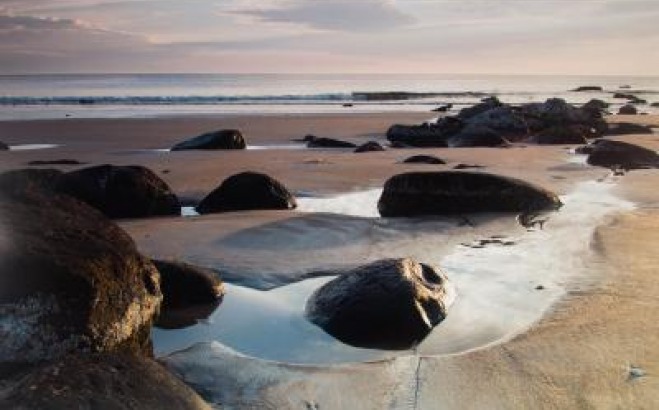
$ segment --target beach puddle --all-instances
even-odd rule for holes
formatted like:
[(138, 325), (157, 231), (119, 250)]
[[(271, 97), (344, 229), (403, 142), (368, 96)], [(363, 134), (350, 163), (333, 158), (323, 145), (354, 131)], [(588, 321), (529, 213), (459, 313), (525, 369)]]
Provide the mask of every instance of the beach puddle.
[(193, 217), (201, 215), (196, 211), (196, 210), (195, 206), (182, 206), (181, 209), (181, 216), (186, 217)]
[(62, 146), (59, 144), (19, 144), (17, 145), (10, 145), (10, 151), (25, 151), (34, 150), (51, 149), (56, 148)]
[[(612, 183), (586, 182), (577, 185), (573, 192), (562, 197), (565, 206), (558, 212), (551, 214), (544, 230), (528, 231), (516, 225), (512, 216), (498, 218), (493, 225), (464, 226), (448, 220), (400, 219), (375, 219), (378, 189), (326, 198), (301, 198), (300, 210), (311, 212), (334, 212), (342, 215), (319, 214), (335, 224), (348, 217), (359, 223), (344, 225), (335, 245), (325, 243), (322, 247), (345, 264), (360, 264), (383, 258), (411, 256), (422, 262), (441, 266), (457, 290), (458, 296), (447, 317), (414, 351), (389, 351), (360, 349), (342, 344), (304, 319), (304, 306), (309, 295), (332, 277), (319, 277), (267, 290), (228, 285), (225, 300), (208, 321), (180, 330), (153, 330), (155, 353), (161, 356), (202, 343), (211, 343), (222, 352), (285, 363), (308, 364), (328, 364), (370, 361), (399, 356), (459, 354), (504, 341), (522, 332), (539, 319), (566, 291), (566, 286), (586, 274), (592, 232), (608, 214), (632, 209), (633, 205), (612, 195)], [(276, 246), (272, 259), (290, 260), (291, 266), (298, 264), (300, 246), (314, 248), (313, 240), (331, 240), (313, 224), (295, 225), (298, 242), (286, 240), (289, 234), (281, 224), (271, 232), (255, 230), (232, 242), (251, 260), (249, 255), (260, 248)], [(186, 350), (175, 354), (177, 360), (185, 362)], [(302, 265), (322, 262), (312, 257)], [(342, 243), (344, 236), (351, 236), (353, 243)], [(332, 253), (332, 246), (340, 248), (341, 252)]]

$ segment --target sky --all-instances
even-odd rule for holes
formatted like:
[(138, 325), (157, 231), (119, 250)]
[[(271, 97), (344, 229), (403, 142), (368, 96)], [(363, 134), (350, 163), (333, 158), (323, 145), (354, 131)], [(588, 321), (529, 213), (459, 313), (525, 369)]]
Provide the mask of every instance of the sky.
[(227, 73), (483, 73), (510, 74), (659, 75), (659, 0), (0, 0), (0, 73)]

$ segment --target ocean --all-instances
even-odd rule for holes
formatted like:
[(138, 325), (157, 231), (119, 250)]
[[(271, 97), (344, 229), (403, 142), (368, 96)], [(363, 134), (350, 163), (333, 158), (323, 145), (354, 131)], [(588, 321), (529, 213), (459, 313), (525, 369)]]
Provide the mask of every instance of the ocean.
[[(442, 105), (453, 104), (454, 110), (476, 103), (486, 96), (494, 95), (506, 102), (516, 104), (558, 97), (575, 104), (583, 103), (592, 98), (598, 98), (613, 104), (610, 110), (615, 111), (626, 100), (613, 98), (615, 92), (630, 93), (648, 101), (648, 105), (639, 105), (641, 112), (658, 113), (659, 108), (649, 106), (654, 102), (659, 102), (659, 77), (607, 76), (478, 75), (384, 74), (141, 74), (67, 74), (63, 75), (22, 75), (0, 76), (0, 120), (63, 118), (115, 118), (194, 114), (237, 114), (326, 113), (337, 112), (428, 111)], [(570, 90), (584, 85), (601, 86), (604, 90), (600, 92), (575, 92)]]

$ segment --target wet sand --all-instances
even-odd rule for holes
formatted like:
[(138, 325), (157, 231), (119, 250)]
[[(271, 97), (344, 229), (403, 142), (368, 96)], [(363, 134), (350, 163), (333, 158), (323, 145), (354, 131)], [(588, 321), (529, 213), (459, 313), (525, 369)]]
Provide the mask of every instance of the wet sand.
[[(615, 184), (613, 193), (636, 204), (638, 210), (609, 217), (590, 239), (591, 256), (585, 260), (590, 275), (576, 277), (564, 284), (569, 294), (529, 330), (506, 342), (460, 355), (399, 357), (374, 363), (321, 367), (297, 367), (243, 357), (218, 346), (200, 345), (194, 353), (176, 355), (165, 360), (191, 383), (202, 388), (211, 384), (221, 387), (220, 391), (203, 391), (208, 398), (232, 405), (267, 405), (286, 408), (314, 405), (321, 407), (400, 408), (655, 408), (659, 405), (658, 370), (659, 327), (652, 312), (658, 309), (656, 272), (659, 264), (654, 245), (659, 241), (656, 187), (659, 171), (651, 170), (634, 171), (613, 180), (606, 169), (586, 166), (573, 158), (565, 146), (518, 146), (506, 149), (408, 149), (356, 155), (348, 150), (251, 150), (240, 152), (198, 152), (166, 153), (141, 150), (164, 148), (187, 137), (216, 128), (241, 127), (249, 143), (280, 144), (309, 133), (355, 141), (380, 140), (390, 123), (417, 123), (433, 115), (404, 113), (375, 115), (273, 116), (131, 120), (76, 120), (0, 123), (0, 140), (12, 144), (63, 144), (55, 149), (0, 153), (0, 170), (22, 167), (27, 161), (68, 158), (90, 163), (141, 164), (156, 170), (181, 196), (195, 202), (227, 176), (245, 170), (263, 171), (275, 177), (297, 193), (329, 194), (378, 187), (390, 176), (404, 171), (449, 169), (459, 163), (485, 165), (484, 170), (526, 179), (566, 195), (578, 182), (601, 179)], [(198, 226), (185, 234), (198, 239), (236, 235), (271, 224), (307, 216), (298, 213), (258, 212), (185, 219), (162, 218), (121, 222), (147, 254), (162, 257), (195, 257), (184, 241), (168, 243), (161, 234), (166, 231), (175, 232), (178, 224)], [(447, 165), (401, 165), (400, 160), (419, 153), (436, 155), (448, 161)], [(615, 137), (654, 149), (659, 149), (658, 135)], [(658, 116), (624, 116), (621, 120), (659, 125)]]

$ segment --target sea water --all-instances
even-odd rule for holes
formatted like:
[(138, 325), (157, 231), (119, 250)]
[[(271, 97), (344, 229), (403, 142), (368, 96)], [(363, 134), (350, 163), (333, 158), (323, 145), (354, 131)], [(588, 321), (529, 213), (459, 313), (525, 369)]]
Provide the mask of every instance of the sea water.
[[(115, 74), (96, 74), (78, 75), (58, 75), (0, 76), (0, 120), (95, 117), (102, 118), (147, 117), (166, 115), (205, 114), (261, 114), (342, 112), (427, 111), (440, 105), (453, 104), (455, 109), (476, 103), (485, 96), (495, 95), (505, 102), (517, 104), (559, 97), (576, 104), (597, 98), (610, 102), (614, 111), (627, 100), (613, 98), (613, 92), (631, 93), (652, 103), (659, 101), (659, 77), (603, 76), (464, 75), (399, 74)], [(604, 92), (576, 92), (568, 91), (582, 85), (598, 85), (604, 87)], [(659, 110), (655, 107), (640, 104), (641, 111), (653, 113)]]

